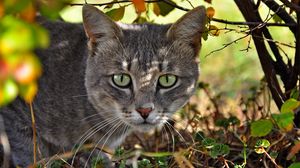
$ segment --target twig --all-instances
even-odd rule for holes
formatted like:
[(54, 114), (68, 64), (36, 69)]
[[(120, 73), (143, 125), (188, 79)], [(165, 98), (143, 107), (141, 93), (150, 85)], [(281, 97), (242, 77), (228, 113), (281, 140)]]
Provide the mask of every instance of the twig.
[(300, 12), (300, 6), (288, 1), (289, 0), (279, 0), (288, 7), (292, 9), (298, 11), (296, 12)]
[(3, 159), (3, 163), (4, 164), (0, 165), (0, 167), (7, 168), (9, 168), (9, 160), (10, 152), (11, 152), (9, 143), (8, 138), (6, 134), (4, 125), (4, 121), (1, 115), (0, 116), (0, 145), (2, 145), (4, 154)]
[(256, 22), (246, 22), (230, 21), (222, 19), (214, 18), (213, 18), (210, 20), (217, 22), (226, 24), (235, 25), (241, 25), (256, 26), (263, 25), (261, 24), (268, 26), (272, 26), (287, 27), (296, 27), (297, 25), (298, 24), (288, 23), (283, 24), (281, 23), (272, 23)]
[(223, 45), (223, 47), (217, 49), (212, 51), (206, 55), (204, 56), (206, 57), (216, 52), (220, 51), (234, 43), (235, 43), (245, 38), (251, 34), (247, 34), (234, 40), (230, 42)]
[(33, 108), (32, 103), (29, 103), (31, 115), (32, 123), (32, 129), (33, 133), (32, 131), (33, 137), (33, 154), (34, 164), (33, 162), (34, 166), (35, 166), (37, 162), (36, 157), (37, 147), (36, 132), (35, 118)]

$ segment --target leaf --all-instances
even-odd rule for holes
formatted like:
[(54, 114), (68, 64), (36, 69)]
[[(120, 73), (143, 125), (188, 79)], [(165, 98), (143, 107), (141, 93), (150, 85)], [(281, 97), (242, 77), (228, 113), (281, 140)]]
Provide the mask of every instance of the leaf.
[(22, 98), (28, 103), (31, 103), (33, 100), (38, 90), (38, 88), (36, 82), (32, 82), (32, 83), (25, 85), (21, 85), (20, 88), (20, 93), (19, 93)]
[(146, 11), (145, 1), (143, 0), (132, 0), (133, 3), (135, 7), (137, 13), (139, 14), (145, 11)]
[(4, 0), (3, 3), (6, 15), (7, 14), (14, 14), (19, 12), (23, 10), (31, 1), (32, 0)]
[(203, 0), (206, 2), (210, 4), (212, 3), (212, 0)]
[(202, 144), (207, 148), (209, 148), (207, 149), (214, 147), (212, 146), (216, 145), (216, 140), (211, 138), (204, 138), (206, 139), (202, 140)]
[(295, 144), (291, 149), (287, 157), (287, 160), (291, 160), (298, 152), (299, 154), (300, 148), (300, 143), (299, 142)]
[(251, 123), (251, 135), (255, 137), (260, 137), (265, 136), (270, 133), (273, 127), (273, 126), (272, 122), (268, 119), (260, 119), (262, 120), (255, 121)]
[(209, 34), (211, 34), (213, 36), (219, 36), (220, 32), (220, 30), (214, 25), (209, 25)]
[(125, 7), (120, 7), (120, 8), (109, 10), (111, 11), (106, 12), (106, 13), (109, 17), (115, 21), (118, 21), (122, 19), (124, 15), (125, 11)]
[(292, 99), (289, 99), (286, 101), (284, 103), (281, 107), (280, 111), (282, 112), (280, 113), (294, 112), (292, 111), (300, 106), (300, 102), (295, 99), (291, 98)]
[(206, 10), (207, 17), (210, 19), (212, 19), (215, 13), (215, 11), (213, 7), (208, 7)]
[(31, 83), (38, 78), (41, 74), (41, 65), (39, 61), (36, 56), (30, 53), (27, 54), (23, 56), (22, 57), (20, 61), (14, 70), (13, 74), (16, 81), (17, 81), (21, 84), (27, 84)]
[(270, 146), (270, 142), (266, 139), (261, 139), (257, 140), (257, 141), (255, 145), (255, 148), (260, 148), (258, 147), (267, 148)]
[(265, 148), (268, 148), (270, 146), (270, 142), (268, 140), (264, 139), (261, 139), (257, 140), (257, 141), (255, 145), (255, 152), (259, 154), (261, 154), (265, 152)]
[(22, 19), (28, 22), (33, 23), (35, 21), (36, 11), (31, 1), (20, 13), (21, 14), (19, 14)]
[[(164, 3), (166, 2), (160, 1), (162, 2), (157, 2), (158, 5), (160, 9), (160, 14), (163, 16), (165, 16), (171, 12), (175, 7), (171, 5)], [(172, 4), (175, 4), (176, 5), (173, 1), (169, 0), (168, 2)]]
[(158, 4), (157, 3), (153, 3), (153, 11), (156, 16), (159, 16), (160, 14), (160, 8)]
[(16, 84), (12, 79), (9, 79), (5, 81), (0, 83), (0, 106), (6, 105), (7, 104), (16, 98), (18, 93), (18, 88)]
[(294, 89), (292, 89), (290, 96), (290, 98), (297, 99), (298, 99), (300, 94), (299, 91), (299, 89), (298, 91), (295, 87)]
[(291, 164), (288, 168), (300, 168), (300, 162), (295, 163)]
[(230, 149), (228, 145), (222, 144), (217, 144), (213, 146), (210, 152), (210, 156), (214, 158), (217, 158), (219, 156), (224, 156), (229, 154), (230, 153)]
[(287, 132), (292, 130), (293, 128), (294, 113), (292, 112), (288, 112), (284, 113), (278, 114), (273, 114), (272, 116), (276, 123), (280, 129), (281, 130)]

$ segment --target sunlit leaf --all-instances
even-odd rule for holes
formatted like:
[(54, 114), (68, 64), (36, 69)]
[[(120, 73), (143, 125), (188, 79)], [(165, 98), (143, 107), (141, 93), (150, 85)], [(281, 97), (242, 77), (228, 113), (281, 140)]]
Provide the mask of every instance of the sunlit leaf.
[(281, 107), (280, 112), (281, 110), (281, 113), (293, 112), (293, 110), (300, 106), (300, 102), (295, 99), (291, 98), (292, 99), (289, 99), (286, 101), (284, 103)]
[(109, 17), (115, 21), (118, 21), (122, 19), (124, 15), (125, 11), (125, 7), (120, 7), (120, 8), (109, 10), (111, 11), (106, 12), (106, 13)]
[(215, 13), (215, 11), (213, 7), (208, 7), (206, 10), (207, 17), (211, 19), (211, 17), (212, 19)]
[(266, 139), (260, 139), (256, 141), (255, 148), (255, 152), (259, 154), (261, 154), (265, 152), (265, 148), (268, 148), (270, 146), (270, 142)]
[(132, 22), (141, 24), (147, 22), (147, 19), (141, 16), (139, 16)]
[(278, 114), (273, 114), (272, 116), (279, 128), (283, 131), (291, 131), (293, 128), (294, 113), (292, 112), (288, 112), (284, 113)]
[(20, 88), (19, 93), (22, 98), (28, 103), (31, 103), (33, 100), (38, 90), (37, 84), (34, 82), (24, 85), (21, 85)]
[(0, 86), (0, 106), (6, 105), (8, 103), (15, 99), (18, 93), (18, 89), (17, 85), (13, 80), (9, 79), (3, 82), (5, 83), (2, 83), (1, 81)]
[[(157, 5), (159, 6), (160, 10), (160, 14), (163, 16), (165, 16), (171, 12), (174, 8), (174, 6), (166, 4), (165, 2), (161, 1), (156, 3), (158, 4)], [(171, 1), (167, 1), (173, 4), (175, 4), (175, 3)]]
[(220, 32), (220, 30), (214, 25), (209, 25), (209, 34), (210, 34), (214, 36), (219, 36)]
[(260, 119), (262, 120), (255, 121), (251, 123), (251, 135), (255, 137), (260, 137), (265, 136), (270, 133), (273, 127), (273, 125), (271, 121), (272, 120), (264, 119)]
[(158, 4), (157, 3), (153, 3), (153, 11), (156, 16), (159, 16), (160, 14), (160, 8)]
[(137, 13), (139, 14), (145, 11), (146, 11), (145, 1), (143, 0), (132, 0), (133, 3), (135, 7)]

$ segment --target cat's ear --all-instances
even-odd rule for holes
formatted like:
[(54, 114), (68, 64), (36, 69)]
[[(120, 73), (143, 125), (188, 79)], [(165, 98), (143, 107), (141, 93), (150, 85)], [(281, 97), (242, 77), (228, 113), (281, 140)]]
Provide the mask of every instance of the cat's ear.
[(83, 23), (86, 34), (92, 43), (93, 42), (97, 41), (98, 39), (103, 37), (114, 38), (119, 38), (122, 34), (122, 32), (118, 25), (102, 12), (94, 6), (86, 4), (87, 5), (84, 5), (82, 9)]
[(176, 22), (172, 24), (167, 33), (167, 37), (172, 40), (178, 40), (185, 43), (191, 44), (197, 50), (201, 49), (200, 48), (201, 42), (201, 36), (202, 34), (205, 30), (206, 18), (207, 20), (206, 10), (204, 6), (199, 6), (190, 11), (183, 16)]

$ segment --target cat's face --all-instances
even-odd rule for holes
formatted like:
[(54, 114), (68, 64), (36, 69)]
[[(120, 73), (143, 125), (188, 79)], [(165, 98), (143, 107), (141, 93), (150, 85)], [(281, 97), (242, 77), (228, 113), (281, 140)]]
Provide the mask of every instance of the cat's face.
[(147, 131), (160, 125), (167, 121), (175, 111), (184, 105), (195, 90), (198, 75), (198, 66), (196, 59), (200, 46), (200, 36), (205, 23), (205, 8), (197, 8), (187, 14), (177, 22), (171, 26), (145, 25), (117, 25), (95, 8), (91, 6), (86, 6), (83, 10), (84, 27), (89, 38), (89, 46), (90, 54), (87, 62), (86, 79), (86, 85), (90, 101), (100, 114), (108, 118), (122, 121), (136, 130)]

